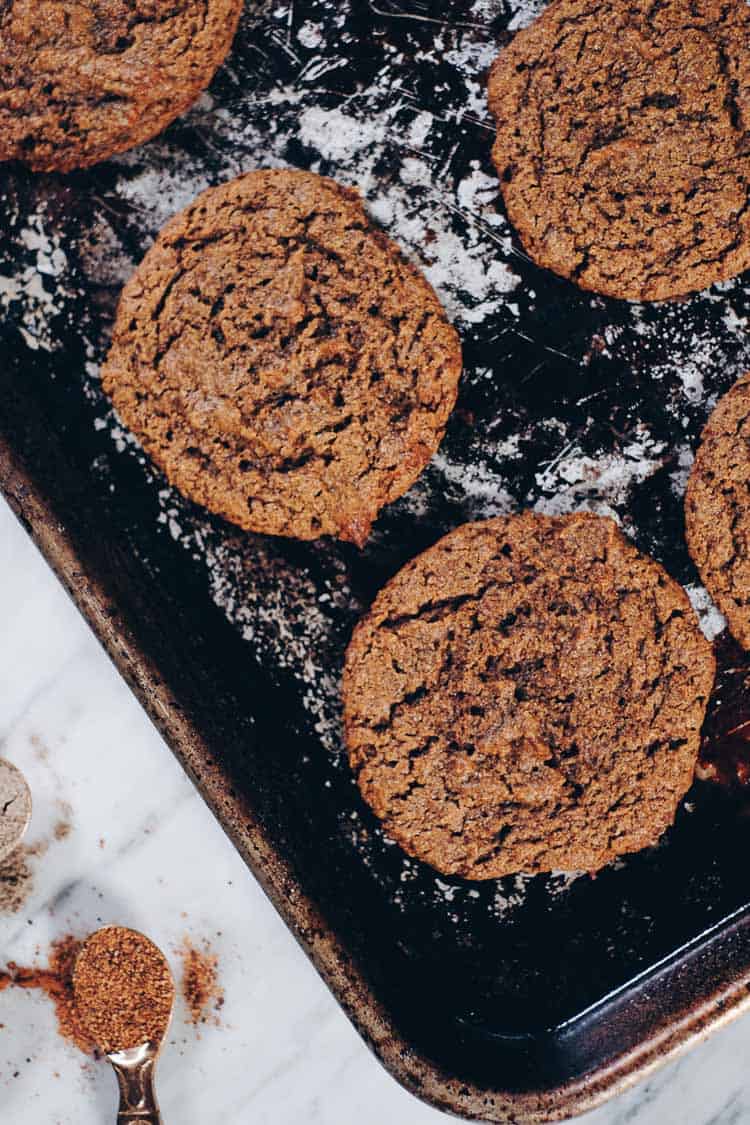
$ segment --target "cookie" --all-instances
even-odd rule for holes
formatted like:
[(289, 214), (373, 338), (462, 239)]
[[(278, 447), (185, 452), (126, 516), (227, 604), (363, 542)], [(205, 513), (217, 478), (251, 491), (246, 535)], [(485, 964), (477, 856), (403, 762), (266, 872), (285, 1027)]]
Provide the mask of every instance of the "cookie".
[(359, 788), (388, 833), (408, 853), (446, 874), (480, 881), (519, 872), (594, 871), (618, 857), (656, 843), (673, 820), (679, 802), (692, 783), (704, 713), (715, 675), (713, 651), (699, 629), (686, 594), (655, 561), (638, 553), (611, 520), (589, 514), (550, 517), (529, 513), (461, 526), (403, 568), (383, 590), (356, 629), (346, 655), (343, 689), (346, 746)]
[(191, 105), (210, 80), (230, 49), (243, 5), (241, 0), (96, 0), (84, 3), (70, 3), (57, 0), (12, 0), (0, 13), (0, 160), (18, 159), (37, 171), (64, 171), (88, 166), (152, 138)]
[(502, 51), (491, 70), (487, 96), (498, 127), (493, 153), (509, 218), (533, 261), (589, 290), (631, 300), (659, 300), (684, 295), (736, 275), (750, 267), (750, 10), (746, 0), (552, 0), (548, 8)]
[(124, 290), (102, 381), (121, 417), (166, 476), (185, 495), (248, 531), (308, 539), (330, 534), (362, 546), (381, 507), (405, 493), (437, 449), (455, 400), (461, 368), (460, 343), (429, 284), (384, 234), (370, 225), (357, 192), (307, 172), (268, 170), (248, 174), (204, 193), (165, 227)]
[(720, 401), (705, 427), (688, 483), (685, 501), (686, 533), (688, 548), (706, 588), (726, 619), (733, 635), (745, 649), (750, 650), (750, 374), (746, 374)]

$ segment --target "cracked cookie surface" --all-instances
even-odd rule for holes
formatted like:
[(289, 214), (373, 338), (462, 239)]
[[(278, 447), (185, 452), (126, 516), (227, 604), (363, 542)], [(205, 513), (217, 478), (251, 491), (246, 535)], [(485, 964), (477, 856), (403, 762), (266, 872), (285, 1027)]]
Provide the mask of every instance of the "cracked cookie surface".
[(37, 171), (65, 171), (94, 164), (155, 136), (194, 102), (230, 49), (242, 9), (243, 0), (90, 0), (86, 3), (71, 3), (60, 0), (9, 0), (0, 10), (0, 160), (19, 159)]
[(459, 341), (430, 285), (384, 234), (370, 225), (358, 193), (314, 174), (288, 171), (253, 172), (204, 193), (166, 226), (124, 289), (102, 380), (120, 415), (170, 481), (187, 496), (249, 531), (311, 539), (328, 534), (362, 545), (380, 508), (407, 491), (437, 449), (456, 397), (462, 361)]
[(591, 290), (620, 298), (656, 300), (685, 295), (750, 269), (750, 4), (742, 0), (554, 0), (531, 26), (521, 31), (495, 61), (488, 84), (489, 105), (498, 125), (493, 155), (509, 217), (529, 254), (540, 265)]
[(654, 560), (640, 554), (609, 519), (587, 514), (551, 518), (529, 513), (461, 526), (403, 568), (377, 597), (369, 613), (356, 628), (347, 653), (343, 683), (345, 738), (360, 790), (392, 838), (410, 854), (446, 874), (481, 880), (521, 872), (596, 870), (619, 856), (655, 843), (673, 820), (679, 802), (692, 783), (703, 718), (715, 671), (712, 649), (701, 633), (686, 594)]
[(687, 544), (703, 583), (727, 621), (731, 632), (745, 649), (750, 650), (750, 373), (748, 373), (719, 401), (704, 430), (688, 483), (685, 502)]

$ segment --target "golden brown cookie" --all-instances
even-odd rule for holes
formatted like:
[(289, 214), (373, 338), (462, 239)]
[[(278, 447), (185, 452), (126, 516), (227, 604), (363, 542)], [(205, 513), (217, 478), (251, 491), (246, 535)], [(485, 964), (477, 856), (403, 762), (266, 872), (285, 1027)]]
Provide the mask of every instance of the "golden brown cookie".
[(403, 568), (383, 590), (356, 629), (346, 656), (343, 691), (346, 745), (360, 790), (388, 832), (409, 854), (448, 874), (483, 880), (520, 872), (596, 870), (619, 856), (655, 843), (673, 820), (679, 802), (692, 783), (703, 718), (715, 671), (712, 649), (699, 630), (686, 594), (655, 561), (638, 553), (610, 520), (588, 514), (550, 517), (529, 513), (461, 526)]
[(552, 0), (547, 9), (498, 56), (489, 78), (489, 103), (498, 125), (493, 155), (509, 217), (529, 254), (539, 264), (591, 290), (621, 298), (658, 300), (694, 292), (750, 268), (750, 4), (707, 0)]
[(706, 425), (689, 480), (685, 499), (686, 533), (689, 551), (712, 598), (727, 620), (731, 632), (744, 648), (750, 650), (750, 374), (745, 374), (720, 401)]
[(192, 104), (208, 83), (230, 49), (243, 5), (242, 0), (93, 0), (73, 3), (62, 0), (13, 0), (0, 8), (0, 160), (19, 159), (35, 170), (68, 170), (91, 165), (152, 138)]
[(121, 416), (171, 482), (187, 496), (249, 531), (308, 539), (330, 534), (362, 545), (380, 508), (405, 493), (437, 449), (456, 397), (461, 367), (460, 343), (429, 284), (383, 233), (369, 225), (359, 194), (309, 172), (255, 171), (202, 194), (164, 228), (123, 292), (102, 381)]

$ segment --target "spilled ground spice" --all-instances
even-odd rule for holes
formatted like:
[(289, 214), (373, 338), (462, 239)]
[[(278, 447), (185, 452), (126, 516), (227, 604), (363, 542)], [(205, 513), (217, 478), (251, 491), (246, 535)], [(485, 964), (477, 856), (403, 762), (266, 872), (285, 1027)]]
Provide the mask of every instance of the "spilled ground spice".
[(10, 987), (40, 990), (51, 1000), (55, 1008), (60, 1034), (86, 1053), (96, 1053), (95, 1045), (78, 1016), (75, 1005), (73, 990), (73, 974), (77, 956), (82, 943), (70, 935), (53, 942), (48, 957), (48, 968), (23, 967), (9, 961), (5, 971), (0, 972), (0, 990)]
[[(157, 947), (141, 934), (121, 927), (105, 927), (83, 942), (69, 934), (50, 945), (47, 967), (22, 966), (10, 961), (0, 975), (0, 991), (10, 987), (40, 991), (52, 1001), (57, 1017), (59, 1033), (83, 1052), (95, 1057), (152, 1039), (162, 1039), (167, 1029), (174, 998), (174, 984), (167, 962)], [(182, 963), (181, 990), (190, 1022), (195, 1026), (219, 1022), (217, 1014), (224, 1002), (224, 993), (218, 982), (218, 959), (206, 940), (199, 949), (186, 938), (178, 952)]]
[(76, 962), (73, 986), (76, 1006), (80, 1018), (101, 1050), (106, 1054), (127, 1049), (149, 1041), (161, 1041), (169, 1024), (175, 991), (169, 966), (160, 950), (144, 935), (124, 927), (108, 926), (91, 935), (82, 946)]
[[(29, 861), (41, 858), (47, 853), (53, 841), (58, 842), (67, 838), (73, 829), (70, 820), (60, 819), (54, 826), (51, 838), (42, 838), (31, 844), (22, 844), (8, 855), (0, 859), (0, 914), (18, 913), (34, 890), (34, 873)], [(2, 833), (0, 833), (0, 857), (2, 852)]]
[(53, 832), (54, 839), (57, 841), (61, 841), (67, 838), (72, 833), (72, 825), (69, 821), (61, 819), (57, 821), (54, 827)]
[(33, 872), (27, 860), (29, 849), (22, 846), (0, 863), (0, 913), (17, 913), (25, 903), (33, 888)]
[[(224, 1005), (224, 990), (218, 985), (218, 958), (211, 950), (208, 942), (203, 942), (203, 949), (198, 949), (186, 938), (178, 951), (182, 964), (181, 992), (189, 1013), (191, 1023), (196, 1026), (207, 1023), (212, 1012), (216, 1012)], [(214, 1023), (219, 1021), (214, 1014)]]

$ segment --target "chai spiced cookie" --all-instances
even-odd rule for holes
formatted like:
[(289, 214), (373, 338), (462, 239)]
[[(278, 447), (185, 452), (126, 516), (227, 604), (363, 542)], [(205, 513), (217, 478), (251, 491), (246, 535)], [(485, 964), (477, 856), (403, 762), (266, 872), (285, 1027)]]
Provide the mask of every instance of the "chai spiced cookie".
[(18, 159), (37, 171), (64, 171), (88, 166), (154, 137), (195, 101), (229, 51), (243, 6), (243, 0), (91, 0), (73, 3), (62, 0), (13, 0), (0, 10), (0, 160)]
[(406, 492), (437, 449), (456, 397), (461, 367), (460, 343), (430, 285), (384, 234), (370, 225), (357, 192), (310, 173), (278, 170), (253, 172), (208, 191), (167, 224), (124, 289), (102, 381), (120, 415), (170, 481), (187, 496), (248, 531), (310, 539), (329, 534), (362, 545), (380, 508)]
[(655, 561), (637, 552), (611, 520), (589, 514), (551, 517), (528, 513), (461, 526), (403, 568), (380, 593), (355, 631), (346, 656), (343, 691), (346, 746), (359, 788), (389, 834), (408, 853), (444, 873), (479, 880), (520, 872), (595, 871), (619, 856), (655, 844), (674, 818), (678, 804), (692, 783), (702, 723), (715, 672), (713, 650), (700, 631), (686, 594)]
[(744, 0), (658, 0), (553, 0), (532, 25), (518, 33), (493, 64), (488, 85), (489, 105), (498, 125), (493, 154), (509, 218), (534, 261), (588, 290), (632, 300), (658, 300), (688, 294), (750, 268), (750, 5)]
[(750, 650), (750, 373), (742, 377), (719, 402), (705, 427), (688, 483), (685, 501), (686, 533), (688, 548), (706, 588), (727, 621), (731, 632), (744, 648)]

